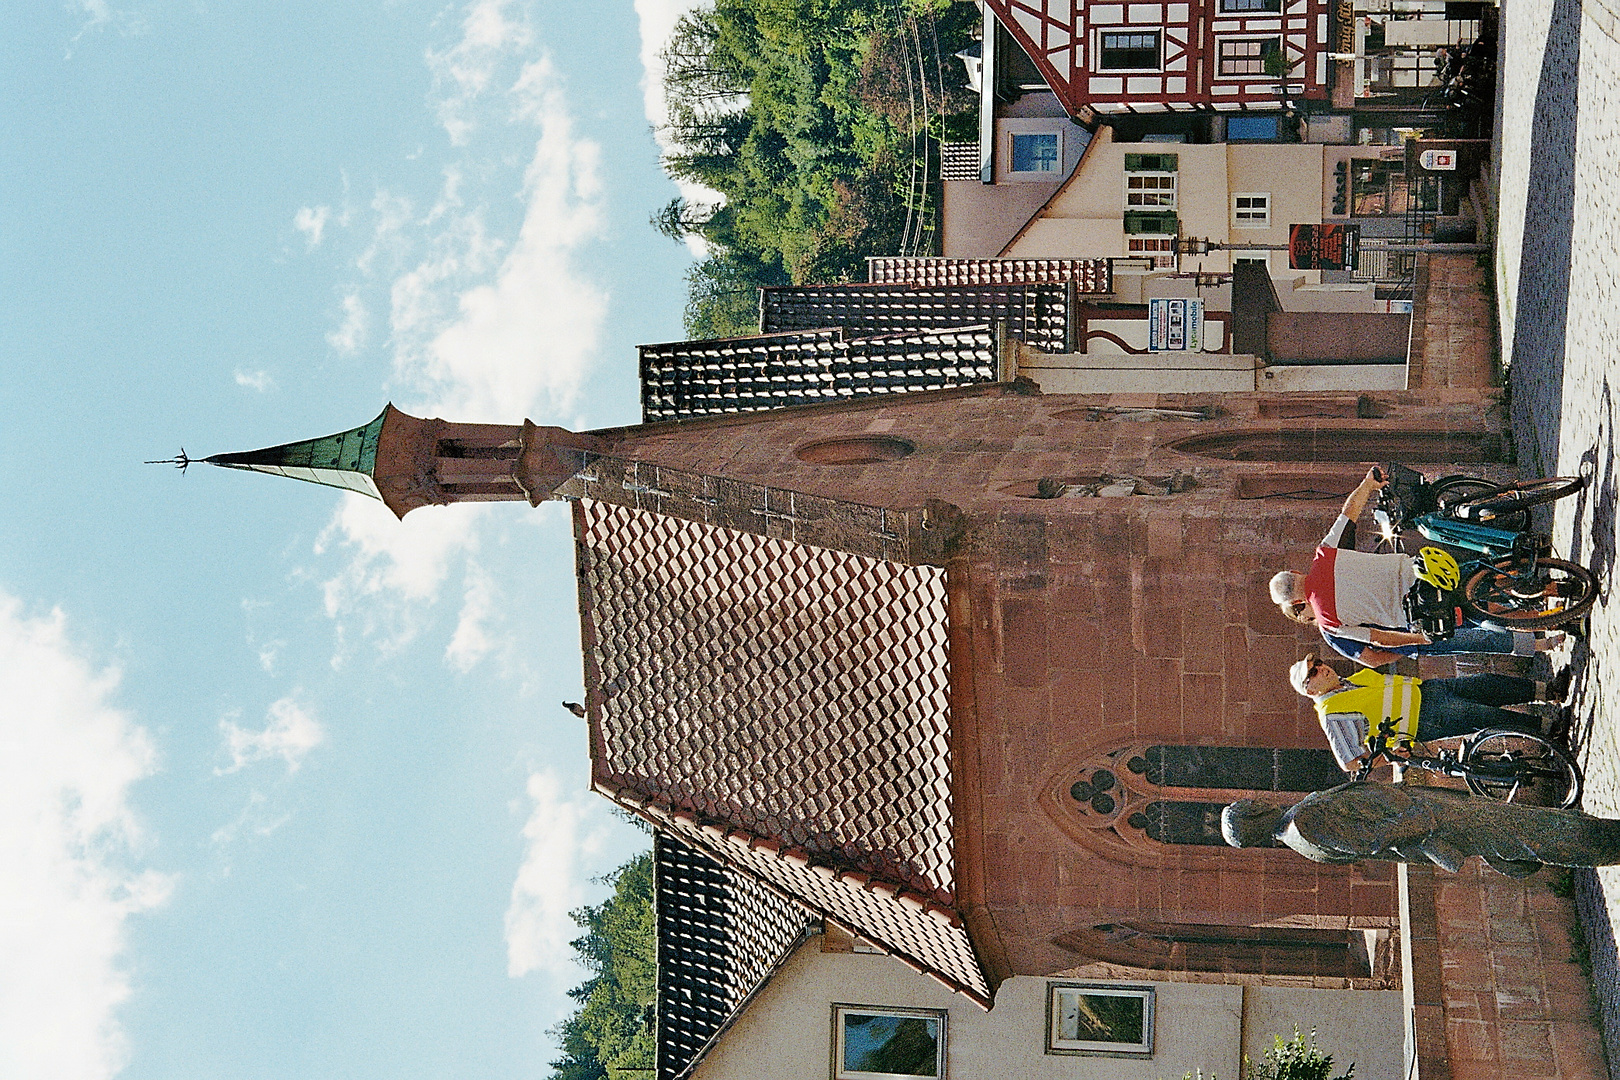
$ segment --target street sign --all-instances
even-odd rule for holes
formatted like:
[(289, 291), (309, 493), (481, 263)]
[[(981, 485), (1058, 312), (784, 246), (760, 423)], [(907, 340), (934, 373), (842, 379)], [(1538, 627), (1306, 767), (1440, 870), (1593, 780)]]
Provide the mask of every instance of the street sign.
[(1336, 223), (1321, 224), (1292, 224), (1289, 231), (1289, 268), (1299, 270), (1349, 270), (1354, 268), (1359, 247), (1359, 226)]
[(1187, 352), (1202, 351), (1203, 300), (1193, 299), (1155, 298), (1148, 301), (1149, 326), (1148, 347), (1150, 352), (1182, 351)]
[(1458, 160), (1457, 150), (1452, 149), (1424, 149), (1419, 154), (1419, 163), (1421, 168), (1428, 171), (1456, 171)]

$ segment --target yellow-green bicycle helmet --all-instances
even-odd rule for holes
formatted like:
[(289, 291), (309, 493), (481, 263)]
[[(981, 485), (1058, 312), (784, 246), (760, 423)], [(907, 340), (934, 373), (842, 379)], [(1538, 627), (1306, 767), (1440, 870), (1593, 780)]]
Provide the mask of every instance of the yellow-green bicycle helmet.
[(1445, 550), (1434, 546), (1426, 546), (1421, 548), (1414, 560), (1416, 577), (1447, 592), (1457, 589), (1460, 583), (1460, 568), (1455, 558)]

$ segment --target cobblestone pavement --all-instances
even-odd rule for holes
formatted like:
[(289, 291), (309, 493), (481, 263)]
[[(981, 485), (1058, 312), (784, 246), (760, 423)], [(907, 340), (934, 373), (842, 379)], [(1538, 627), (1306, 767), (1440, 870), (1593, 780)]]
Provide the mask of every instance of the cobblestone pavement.
[[(1578, 498), (1563, 500), (1552, 520), (1558, 550), (1595, 570), (1607, 584), (1590, 621), (1590, 636), (1557, 659), (1575, 666), (1577, 717), (1574, 737), (1588, 780), (1584, 809), (1603, 816), (1620, 817), (1620, 594), (1614, 587), (1617, 505), (1620, 501), (1620, 464), (1616, 451), (1620, 382), (1620, 147), (1620, 25), (1616, 0), (1502, 0), (1502, 53), (1496, 142), (1497, 244), (1494, 269), (1504, 356), (1511, 359), (1510, 384), (1522, 466), (1527, 474), (1588, 474), (1593, 481)], [(1620, 1076), (1620, 867), (1578, 876), (1578, 897), (1590, 943), (1612, 1078)]]

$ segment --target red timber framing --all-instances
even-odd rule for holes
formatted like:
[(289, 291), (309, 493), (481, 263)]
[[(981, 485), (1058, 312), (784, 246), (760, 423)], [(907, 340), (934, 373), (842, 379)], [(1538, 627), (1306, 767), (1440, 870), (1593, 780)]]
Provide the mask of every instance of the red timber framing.
[(1032, 59), (1071, 115), (1208, 110), (1229, 111), (1278, 109), (1283, 99), (1280, 79), (1265, 75), (1264, 53), (1280, 47), (1290, 63), (1287, 97), (1325, 99), (1329, 96), (1328, 75), (1329, 8), (1325, 0), (1204, 0), (1163, 3), (1089, 3), (1085, 0), (984, 0), (994, 15)]

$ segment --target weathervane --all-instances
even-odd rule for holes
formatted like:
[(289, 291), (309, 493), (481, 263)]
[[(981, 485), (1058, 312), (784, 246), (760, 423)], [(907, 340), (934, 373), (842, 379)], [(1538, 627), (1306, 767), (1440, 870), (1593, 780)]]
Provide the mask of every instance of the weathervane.
[(149, 464), (173, 464), (183, 473), (187, 468), (195, 459), (191, 459), (182, 447), (177, 457), (169, 459), (150, 460), (143, 462)]

